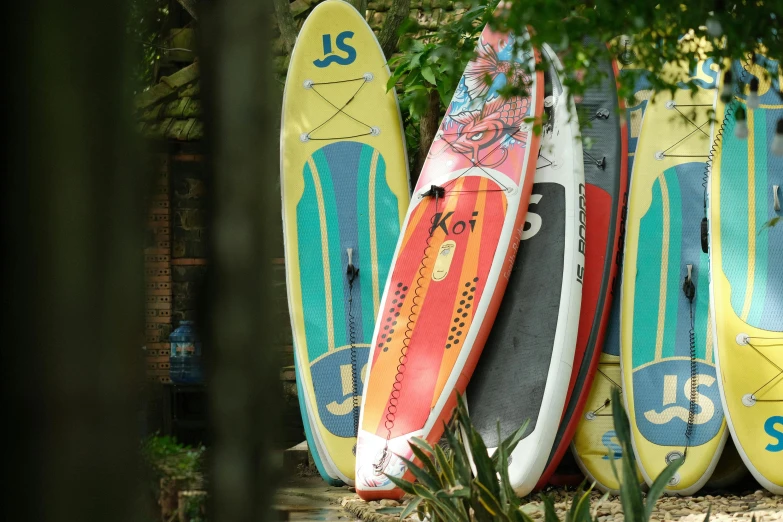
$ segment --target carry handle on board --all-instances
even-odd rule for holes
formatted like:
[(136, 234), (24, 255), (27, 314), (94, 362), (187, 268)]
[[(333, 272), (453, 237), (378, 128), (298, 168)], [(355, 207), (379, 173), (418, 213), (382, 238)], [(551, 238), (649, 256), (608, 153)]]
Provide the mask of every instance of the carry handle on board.
[(708, 218), (704, 217), (701, 222), (701, 245), (703, 253), (708, 253)]

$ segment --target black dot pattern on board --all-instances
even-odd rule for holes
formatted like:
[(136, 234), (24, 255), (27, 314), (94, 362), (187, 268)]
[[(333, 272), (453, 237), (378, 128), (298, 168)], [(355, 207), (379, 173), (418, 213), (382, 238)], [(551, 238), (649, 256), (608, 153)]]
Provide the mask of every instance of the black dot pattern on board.
[(405, 285), (402, 289), (404, 293), (405, 292), (408, 291), (408, 287), (406, 286)]
[(459, 344), (464, 332), (463, 329), (466, 324), (464, 320), (470, 315), (467, 311), (471, 306), (470, 302), (473, 298), (472, 294), (477, 289), (474, 285), (480, 278), (474, 277), (471, 281), (464, 282), (464, 287), (470, 289), (462, 292), (462, 296), (467, 298), (459, 301), (460, 306), (456, 310), (453, 319), (453, 323), (458, 323), (458, 327), (453, 325), (450, 329), (451, 335), (448, 336), (448, 341), (445, 345), (445, 348), (448, 349)]
[(386, 347), (382, 349), (384, 350), (382, 351), (386, 352), (388, 351), (388, 347)]
[(398, 288), (403, 286), (403, 285), (400, 281), (397, 285)]

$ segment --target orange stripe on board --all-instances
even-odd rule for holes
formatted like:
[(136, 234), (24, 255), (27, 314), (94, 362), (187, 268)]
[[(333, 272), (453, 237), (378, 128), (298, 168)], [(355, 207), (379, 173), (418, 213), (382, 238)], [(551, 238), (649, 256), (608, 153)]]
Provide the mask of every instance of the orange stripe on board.
[[(408, 325), (408, 318), (411, 313), (419, 272), (417, 268), (407, 285), (409, 288), (400, 311), (399, 321), (391, 340), (386, 339), (385, 346), (389, 351), (381, 352), (371, 369), (371, 376), (367, 387), (364, 407), (362, 429), (385, 437), (384, 419), (389, 398), (393, 388), (406, 331), (411, 328), (410, 334), (412, 338), (418, 317), (414, 317), (413, 324)], [(430, 241), (429, 256), (422, 271), (423, 279), (418, 290), (417, 311), (423, 306), (431, 280), (431, 272), (438, 246), (445, 240), (445, 233), (438, 227)], [(400, 250), (400, 255), (409, 255), (408, 263), (412, 256), (420, 256), (425, 245), (410, 245), (410, 253), (405, 250), (405, 242)], [(443, 212), (447, 213), (455, 210), (459, 197), (446, 198), (446, 204)], [(423, 212), (417, 212), (416, 226), (425, 226), (429, 232), (429, 221), (420, 223)], [(390, 308), (392, 295), (387, 295), (382, 312)], [(455, 182), (455, 190), (461, 190), (463, 183), (462, 178)], [(411, 220), (406, 231), (406, 237), (412, 235), (413, 228)], [(420, 204), (421, 209), (429, 208), (429, 204)], [(421, 257), (412, 262), (420, 263)], [(377, 348), (378, 338), (373, 341)], [(400, 263), (399, 257), (394, 263)]]
[(403, 241), (400, 250), (402, 252), (411, 236), (414, 232), (423, 214), (428, 206), (427, 202), (423, 201), (420, 201), (416, 209), (412, 215), (409, 221), (403, 237)]
[[(477, 219), (475, 228), (469, 235), (466, 248), (466, 252), (459, 281), (471, 281), (478, 275), (479, 255), (484, 219)], [(432, 399), (431, 407), (434, 407), (443, 390), (458, 357), (465, 344), (452, 346), (450, 350), (445, 349)], [(455, 296), (451, 317), (456, 317), (458, 308), (469, 315), (464, 318), (466, 324), (465, 329), (466, 335), (472, 326), (475, 310), (479, 302), (475, 302), (468, 310), (459, 304), (460, 293)], [(479, 212), (479, 216), (483, 216), (486, 203), (487, 188), (488, 182), (487, 178), (482, 177), (480, 181), (474, 210)]]

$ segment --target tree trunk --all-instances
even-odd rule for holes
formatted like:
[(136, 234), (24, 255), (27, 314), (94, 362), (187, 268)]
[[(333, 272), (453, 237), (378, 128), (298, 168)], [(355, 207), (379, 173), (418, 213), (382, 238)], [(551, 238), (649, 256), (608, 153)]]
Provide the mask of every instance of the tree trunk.
[(290, 4), (289, 0), (273, 0), (275, 12), (284, 47), (287, 53), (291, 53), (295, 44), (298, 32), (294, 18), (290, 8)]
[(100, 522), (109, 519), (120, 522), (152, 519), (152, 513), (141, 514), (138, 450), (141, 431), (139, 394), (143, 384), (144, 304), (143, 260), (144, 194), (148, 179), (139, 160), (141, 154), (132, 129), (125, 4), (95, 0), (70, 1), (40, 0), (7, 5), (1, 32), (15, 51), (6, 55), (5, 71), (16, 80), (5, 83), (9, 91), (3, 119), (6, 168), (2, 177), (3, 247), (2, 289), (7, 306), (2, 316), (3, 345), (0, 364), (3, 405), (3, 454), (0, 520), (15, 520)]
[(387, 61), (396, 52), (399, 40), (399, 31), (402, 25), (408, 18), (410, 11), (410, 0), (394, 0), (394, 1), (387, 15), (379, 35), (379, 41)]
[(419, 148), (417, 155), (417, 162), (415, 170), (415, 180), (413, 181), (414, 187), (423, 166), (430, 148), (438, 129), (439, 118), (441, 110), (440, 98), (436, 89), (429, 92), (429, 101), (428, 106), (420, 121), (419, 128), (420, 133)]
[(356, 8), (363, 17), (366, 17), (367, 5), (367, 0), (351, 0), (352, 5)]
[(247, 522), (271, 519), (275, 481), (280, 472), (275, 444), (280, 428), (282, 393), (279, 371), (279, 357), (273, 344), (282, 325), (275, 321), (271, 302), (273, 278), (271, 259), (281, 226), (278, 156), (280, 136), (276, 133), (281, 102), (272, 70), (270, 33), (262, 29), (272, 13), (268, 2), (255, 0), (225, 0), (209, 4), (211, 10), (202, 15), (205, 43), (202, 47), (206, 121), (212, 173), (207, 191), (211, 198), (209, 213), (209, 264), (202, 322), (207, 328), (204, 352), (211, 357), (207, 363), (213, 443), (211, 454), (212, 502), (210, 519), (225, 522)]

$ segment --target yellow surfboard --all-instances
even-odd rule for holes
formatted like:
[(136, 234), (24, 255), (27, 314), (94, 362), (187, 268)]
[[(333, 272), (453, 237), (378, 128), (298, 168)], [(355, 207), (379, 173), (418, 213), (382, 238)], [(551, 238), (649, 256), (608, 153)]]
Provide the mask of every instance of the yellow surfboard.
[(409, 199), (407, 160), (401, 119), (395, 92), (386, 88), (390, 73), (378, 42), (362, 16), (349, 4), (341, 0), (328, 0), (319, 4), (305, 21), (292, 54), (287, 77), (281, 126), (281, 178), (288, 301), (292, 324), (299, 400), (309, 445), (322, 477), (332, 483), (352, 483), (354, 477), (356, 434), (369, 349), (379, 305)]
[[(779, 188), (783, 183), (783, 157), (773, 155), (770, 149), (779, 119), (783, 117), (783, 103), (778, 95), (783, 79), (779, 63), (757, 53), (755, 63), (745, 71), (740, 63), (732, 63), (733, 76), (744, 86), (728, 104), (718, 103), (716, 120), (723, 123), (722, 138), (713, 159), (709, 198), (709, 225), (712, 303), (715, 316), (714, 333), (721, 396), (730, 430), (739, 454), (758, 482), (773, 493), (783, 493), (783, 222), (773, 227), (765, 226), (773, 219), (783, 215), (778, 204), (783, 198)], [(755, 109), (748, 108), (745, 102), (753, 76), (759, 80), (759, 106)], [(739, 108), (746, 112), (747, 138), (741, 139), (735, 136)]]
[(666, 493), (693, 494), (708, 480), (721, 454), (726, 438), (725, 424), (717, 384), (709, 310), (708, 257), (701, 249), (700, 224), (703, 216), (704, 192), (702, 181), (711, 142), (711, 112), (717, 99), (718, 66), (708, 60), (699, 62), (691, 72), (686, 64), (668, 63), (663, 74), (669, 79), (682, 82), (695, 78), (698, 89), (693, 94), (684, 84), (672, 94), (668, 92), (659, 93), (646, 107), (631, 180), (622, 284), (621, 335), (621, 367), (625, 403), (628, 411), (637, 463), (646, 483), (651, 484), (671, 460), (685, 458), (685, 462), (667, 486)]

